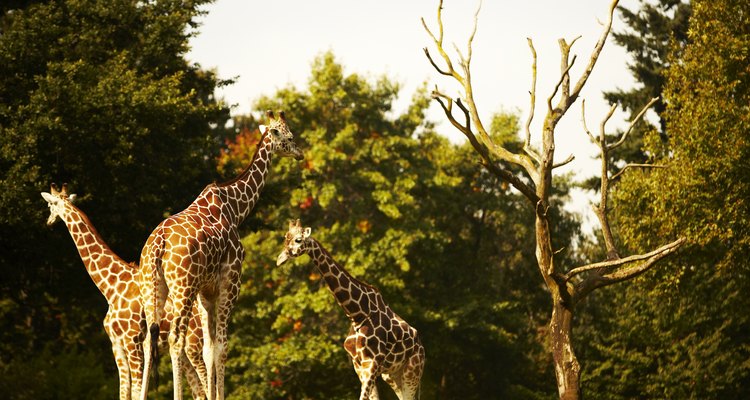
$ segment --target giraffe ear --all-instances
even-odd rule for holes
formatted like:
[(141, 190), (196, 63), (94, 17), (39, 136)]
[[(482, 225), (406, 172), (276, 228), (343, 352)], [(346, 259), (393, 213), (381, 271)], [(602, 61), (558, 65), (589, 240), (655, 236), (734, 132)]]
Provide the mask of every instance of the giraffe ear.
[(72, 203), (77, 199), (77, 195), (76, 194), (72, 194), (68, 197), (68, 201)]
[(267, 130), (267, 126), (265, 125), (259, 125), (259, 130), (261, 134), (264, 134)]
[(310, 227), (306, 227), (304, 230), (304, 237), (307, 238), (309, 237), (311, 233), (311, 229)]

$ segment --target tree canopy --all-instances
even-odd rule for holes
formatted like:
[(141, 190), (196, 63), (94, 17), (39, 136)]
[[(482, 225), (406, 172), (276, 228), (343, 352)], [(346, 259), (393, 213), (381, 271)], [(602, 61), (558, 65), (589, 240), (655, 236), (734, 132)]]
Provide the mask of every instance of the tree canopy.
[[(31, 357), (33, 349), (52, 343), (70, 345), (96, 342), (95, 348), (108, 349), (99, 323), (105, 307), (82, 266), (64, 227), (58, 225), (52, 233), (43, 225), (48, 215), (38, 193), (49, 190), (51, 182), (70, 184), (71, 189), (81, 194), (79, 203), (115, 250), (125, 259), (136, 260), (146, 235), (167, 211), (184, 206), (215, 173), (215, 161), (222, 139), (220, 128), (228, 118), (228, 109), (214, 99), (213, 91), (222, 81), (184, 60), (188, 39), (194, 31), (198, 7), (205, 2), (164, 1), (150, 2), (86, 0), (22, 2), (4, 5), (0, 21), (0, 185), (0, 234), (2, 241), (0, 257), (3, 279), (0, 285), (2, 324), (11, 328), (2, 330), (2, 364), (9, 362), (11, 357)], [(109, 350), (100, 353), (100, 359), (112, 360)], [(18, 375), (5, 376), (11, 383)]]
[[(592, 311), (601, 314), (602, 328), (588, 337), (593, 359), (589, 385), (598, 398), (748, 398), (750, 348), (748, 342), (747, 292), (749, 288), (748, 239), (748, 143), (750, 100), (749, 69), (750, 5), (741, 1), (694, 1), (687, 43), (679, 59), (672, 59), (665, 85), (667, 144), (654, 135), (646, 136), (646, 151), (657, 156), (654, 162), (668, 168), (627, 171), (615, 192), (617, 210), (637, 210), (634, 214), (618, 213), (619, 228), (627, 245), (634, 249), (649, 247), (656, 238), (677, 234), (687, 237), (685, 249), (664, 268), (623, 291), (611, 291), (598, 298), (599, 304), (627, 304), (626, 311), (613, 316), (606, 307)], [(616, 358), (622, 361), (618, 367), (607, 360)]]

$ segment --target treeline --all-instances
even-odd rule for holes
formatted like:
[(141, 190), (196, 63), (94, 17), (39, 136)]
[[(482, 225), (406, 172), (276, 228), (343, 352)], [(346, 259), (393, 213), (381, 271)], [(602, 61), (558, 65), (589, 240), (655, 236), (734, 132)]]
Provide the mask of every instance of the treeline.
[[(352, 399), (360, 386), (342, 345), (348, 323), (306, 256), (277, 268), (275, 263), (289, 219), (298, 217), (353, 275), (378, 287), (393, 308), (420, 331), (427, 353), (422, 399), (550, 399), (557, 391), (546, 337), (550, 305), (537, 269), (534, 251), (533, 211), (520, 195), (480, 168), (470, 146), (450, 144), (424, 116), (430, 101), (426, 88), (416, 91), (406, 111), (393, 112), (400, 86), (385, 76), (374, 81), (348, 71), (329, 52), (314, 59), (306, 87), (288, 87), (256, 101), (254, 110), (283, 109), (306, 157), (304, 161), (278, 160), (253, 215), (242, 226), (246, 252), (241, 297), (233, 312), (226, 384), (229, 399)], [(184, 52), (202, 2), (63, 1), (19, 1), (2, 7), (0, 26), (0, 247), (0, 324), (0, 391), (14, 398), (114, 398), (117, 391), (116, 367), (100, 322), (107, 306), (89, 279), (64, 226), (46, 227), (47, 207), (39, 195), (52, 182), (68, 182), (99, 232), (124, 259), (136, 261), (147, 234), (166, 214), (183, 209), (207, 183), (231, 178), (249, 162), (259, 136), (254, 115), (229, 117), (228, 109), (211, 94), (223, 81), (185, 61)], [(599, 291), (582, 306), (574, 330), (586, 397), (606, 399), (653, 398), (742, 398), (750, 396), (750, 328), (748, 324), (748, 175), (750, 6), (740, 1), (694, 1), (692, 6), (665, 0), (622, 13), (631, 29), (614, 39), (634, 54), (633, 72), (645, 90), (609, 94), (636, 113), (642, 98), (663, 94), (662, 124), (638, 126), (636, 145), (619, 154), (620, 163), (652, 163), (669, 167), (626, 171), (614, 191), (615, 223), (624, 246), (635, 253), (671, 237), (687, 236), (687, 247), (649, 273), (629, 283)], [(603, 248), (580, 234), (577, 215), (555, 215), (556, 249), (565, 248), (555, 261), (570, 266), (602, 256)], [(519, 115), (500, 113), (491, 119), (493, 140), (521, 148)], [(573, 182), (561, 182), (555, 201), (564, 202)], [(171, 384), (161, 379), (159, 391), (168, 394)], [(381, 398), (395, 398), (383, 385)], [(170, 376), (165, 359), (160, 376)]]

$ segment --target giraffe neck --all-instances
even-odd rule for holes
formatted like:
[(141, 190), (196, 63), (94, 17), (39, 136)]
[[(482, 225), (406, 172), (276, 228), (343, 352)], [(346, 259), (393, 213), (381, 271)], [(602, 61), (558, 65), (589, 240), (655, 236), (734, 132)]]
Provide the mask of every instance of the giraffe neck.
[(265, 184), (266, 176), (271, 167), (272, 143), (269, 134), (264, 134), (261, 138), (251, 162), (247, 168), (234, 179), (219, 185), (225, 194), (227, 203), (231, 212), (235, 226), (240, 225), (252, 211), (256, 203)]
[(66, 203), (66, 212), (61, 216), (67, 227), (86, 269), (94, 283), (107, 300), (109, 304), (113, 304), (114, 300), (118, 293), (116, 289), (117, 284), (123, 279), (123, 275), (132, 276), (131, 270), (123, 274), (123, 270), (132, 268), (112, 251), (99, 234), (86, 215), (79, 209), (70, 203)]
[(367, 318), (369, 314), (375, 307), (371, 303), (372, 295), (377, 294), (375, 289), (371, 286), (358, 280), (352, 276), (341, 266), (337, 263), (320, 243), (313, 239), (309, 239), (309, 243), (306, 252), (313, 260), (321, 274), (323, 279), (339, 304), (343, 309), (347, 316), (353, 323), (358, 324)]

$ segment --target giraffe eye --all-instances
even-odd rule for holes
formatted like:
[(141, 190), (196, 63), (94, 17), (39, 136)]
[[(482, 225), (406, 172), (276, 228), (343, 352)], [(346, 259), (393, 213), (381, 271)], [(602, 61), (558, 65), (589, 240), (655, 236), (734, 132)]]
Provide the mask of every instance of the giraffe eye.
[(294, 239), (295, 243), (301, 243), (302, 241), (302, 239), (298, 237)]

